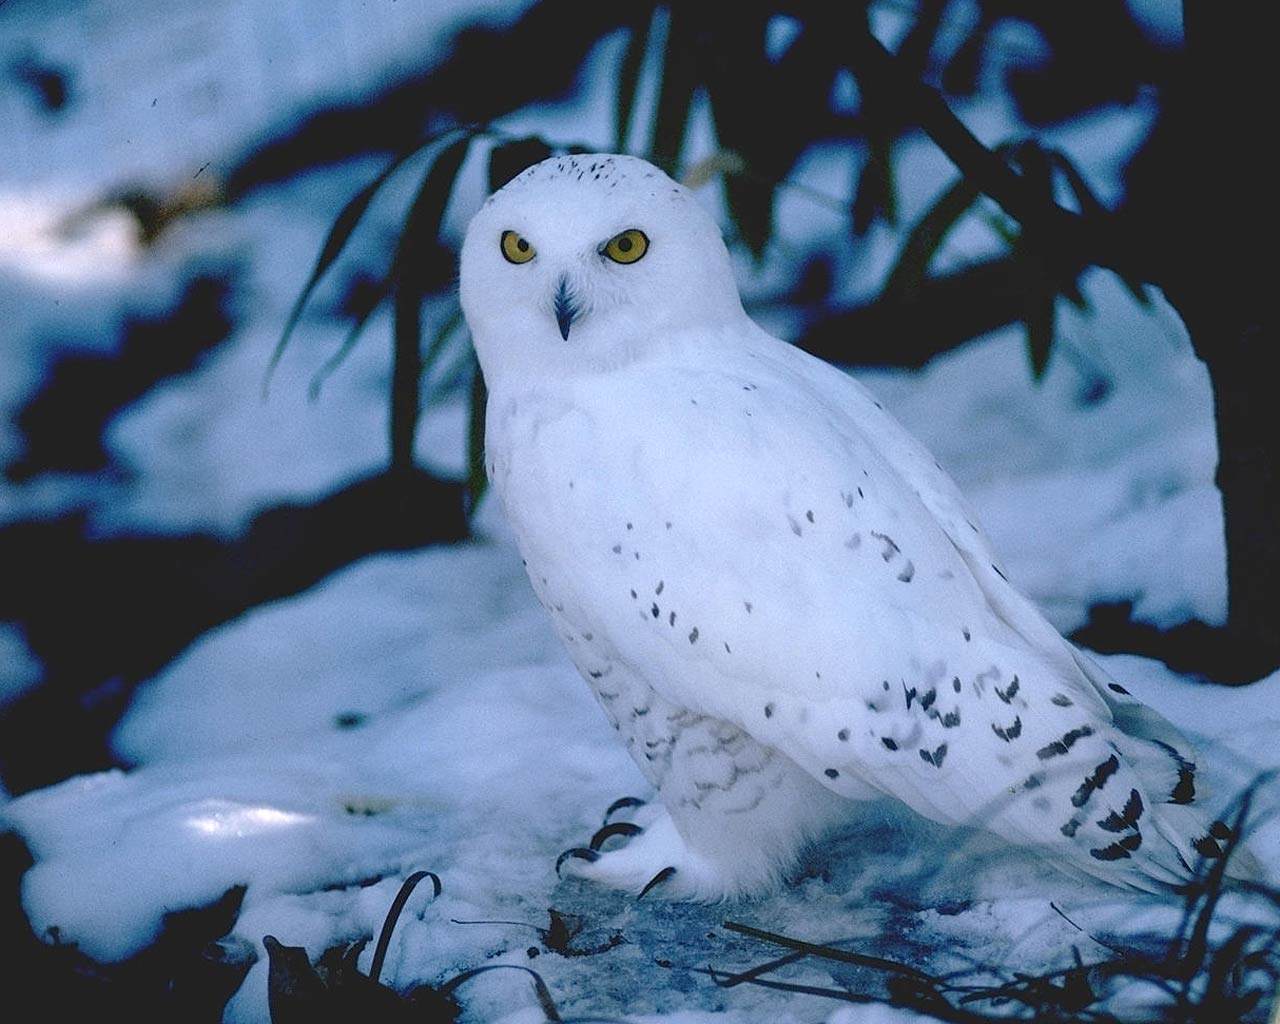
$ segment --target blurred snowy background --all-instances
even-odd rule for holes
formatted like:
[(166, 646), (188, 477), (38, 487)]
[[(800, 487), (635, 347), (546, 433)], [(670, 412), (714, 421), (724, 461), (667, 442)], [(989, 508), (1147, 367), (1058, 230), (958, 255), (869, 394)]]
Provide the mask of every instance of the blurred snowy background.
[[(491, 155), (514, 139), (651, 153), (670, 142), (672, 19), (667, 9), (467, 0), (0, 0), (0, 813), (8, 974), (57, 1020), (86, 1010), (189, 1020), (269, 1020), (265, 934), (318, 956), (376, 934), (403, 878), (419, 868), (438, 874), (442, 893), (419, 886), (396, 927), (380, 980), (402, 993), (496, 963), (534, 968), (566, 1016), (851, 1022), (928, 1019), (928, 1014), (714, 979), (780, 957), (781, 950), (723, 926), (728, 919), (986, 984), (1104, 959), (1174, 932), (1183, 904), (1081, 885), (1022, 855), (878, 810), (814, 859), (792, 889), (756, 903), (708, 908), (633, 902), (555, 877), (555, 855), (589, 836), (613, 799), (645, 790), (543, 618), (493, 502), (467, 508), (472, 368), (452, 293), (452, 250), (489, 185)], [(793, 162), (765, 174), (768, 221), (721, 176), (748, 181), (705, 92), (693, 90), (672, 155), (732, 239), (747, 308), (774, 333), (841, 358), (923, 440), (974, 501), (1013, 578), (1065, 632), (1106, 643), (1105, 621), (1141, 622), (1142, 635), (1227, 621), (1227, 575), (1212, 388), (1176, 311), (1151, 287), (1137, 297), (1111, 272), (1075, 268), (1081, 302), (1058, 298), (1050, 348), (1014, 314), (939, 324), (920, 308), (896, 321), (876, 303), (911, 234), (956, 176), (953, 166), (923, 134), (870, 131), (856, 78), (844, 71), (828, 83), (830, 125), (805, 122)], [(1097, 66), (1060, 82), (1044, 70), (1080, 58), (1072, 38), (991, 4), (882, 2), (869, 5), (870, 28), (894, 51), (931, 12), (939, 14), (927, 79), (981, 34), (983, 59), (952, 105), (987, 146), (1030, 137), (1063, 154), (1107, 207), (1124, 198), (1125, 169), (1157, 123), (1161, 66), (1182, 42), (1176, 3), (1099, 4), (1091, 16), (1132, 33), (1097, 49)], [(414, 192), (453, 136), (412, 156), (376, 195), (345, 249), (311, 294), (273, 371), (273, 355), (337, 214), (399, 154), (443, 128), (487, 121), (444, 190), (439, 239), (420, 251), (422, 373), (409, 467), (386, 470), (405, 425), (393, 423), (394, 308), (385, 283)], [(1115, 676), (1199, 740), (1225, 800), (1263, 769), (1280, 767), (1280, 674), (1229, 689), (1119, 653), (1104, 660)], [(1012, 222), (990, 203), (947, 225), (927, 267), (939, 279), (985, 265), (1009, 249)], [(466, 1020), (543, 1019), (528, 973), (507, 969), (476, 976), (455, 992)], [(809, 957), (766, 975), (787, 984), (884, 995), (876, 972)], [(1238, 898), (1212, 935), (1219, 944), (1248, 921), (1275, 979), (1275, 905)], [(1142, 1014), (1169, 1003), (1158, 985), (1092, 979), (1109, 1012)], [(1061, 82), (1102, 81), (1129, 57), (1142, 67), (1122, 90), (1052, 108)], [(808, 38), (799, 19), (764, 19), (764, 58), (776, 64)], [(1280, 870), (1280, 841), (1264, 826), (1255, 848)], [(892, 185), (877, 192), (869, 170), (888, 151)], [(976, 290), (965, 313), (1003, 303)]]

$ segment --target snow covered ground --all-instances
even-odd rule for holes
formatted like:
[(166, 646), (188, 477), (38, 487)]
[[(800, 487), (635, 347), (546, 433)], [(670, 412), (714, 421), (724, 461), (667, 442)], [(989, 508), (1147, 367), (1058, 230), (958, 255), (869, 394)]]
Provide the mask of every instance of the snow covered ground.
[[(226, 1011), (229, 1021), (266, 1020), (265, 934), (319, 953), (376, 932), (402, 879), (417, 868), (435, 871), (444, 885), (439, 898), (420, 886), (395, 932), (382, 980), (401, 989), (498, 962), (536, 968), (566, 1016), (678, 1015), (682, 1020), (907, 1021), (916, 1015), (751, 986), (719, 988), (705, 970), (740, 971), (779, 955), (778, 949), (724, 928), (725, 920), (902, 960), (940, 974), (985, 965), (1037, 973), (1109, 953), (1105, 944), (1172, 929), (1180, 904), (1084, 884), (980, 835), (957, 835), (877, 808), (814, 856), (794, 886), (763, 900), (707, 908), (630, 900), (555, 877), (557, 853), (588, 838), (612, 800), (646, 790), (538, 608), (494, 502), (485, 501), (466, 544), (366, 558), (298, 596), (259, 607), (204, 636), (138, 691), (111, 744), (125, 769), (77, 777), (0, 804), (0, 817), (34, 856), (21, 893), (33, 929), (112, 962), (147, 947), (171, 911), (210, 904), (235, 885), (248, 886), (226, 955), (256, 962)], [(478, 5), (400, 5), (390, 24), (334, 0), (325, 19), (304, 3), (151, 4), (153, 43), (188, 35), (198, 21), (213, 55), (198, 64), (210, 99), (199, 132), (175, 138), (176, 113), (111, 144), (91, 163), (106, 112), (118, 126), (167, 73), (165, 67), (84, 79), (85, 105), (47, 124), (0, 95), (27, 146), (0, 174), (0, 316), (6, 334), (0, 383), (0, 453), (8, 461), (21, 443), (10, 420), (48, 367), (47, 337), (92, 350), (109, 349), (124, 311), (164, 306), (190, 266), (237, 265), (236, 332), (191, 371), (162, 383), (110, 424), (107, 447), (128, 476), (47, 475), (27, 483), (0, 482), (0, 524), (81, 504), (98, 532), (199, 528), (233, 535), (261, 504), (316, 495), (383, 462), (388, 325), (380, 319), (313, 403), (307, 385), (346, 330), (319, 294), (263, 401), (260, 388), (271, 349), (334, 212), (380, 165), (364, 159), (260, 190), (234, 206), (195, 214), (144, 250), (118, 217), (68, 239), (52, 227), (95, 193), (142, 172), (167, 183), (225, 156), (244, 134), (267, 129), (299, 101), (378, 80)], [(1209, 383), (1175, 316), (1156, 295), (1144, 309), (1104, 274), (1086, 279), (1092, 313), (1060, 309), (1062, 340), (1043, 382), (1031, 382), (1018, 330), (1003, 331), (936, 360), (919, 373), (867, 369), (858, 375), (929, 445), (974, 501), (1011, 575), (1065, 631), (1080, 625), (1097, 600), (1134, 600), (1138, 616), (1161, 625), (1225, 617), (1225, 571)], [(1140, 658), (1109, 657), (1108, 670), (1198, 740), (1224, 799), (1264, 768), (1280, 768), (1280, 674), (1238, 690), (1207, 686)], [(622, 40), (604, 42), (580, 97), (512, 119), (508, 130), (606, 144), (611, 133), (607, 70)], [(766, 294), (806, 252), (830, 242), (838, 216), (793, 188), (779, 200), (779, 242), (763, 270), (740, 266), (746, 296)], [(293, 90), (263, 88), (265, 50), (243, 27), (264, 17), (269, 27), (362, 45), (344, 65), (271, 70)], [(1103, 181), (1149, 115), (1138, 107), (1063, 132), (1053, 140)], [(142, 18), (119, 30), (87, 2), (46, 23), (18, 3), (3, 26), (41, 43), (138, 39)], [(540, 1020), (527, 974), (501, 970), (473, 979), (460, 994), (469, 1020)], [(459, 392), (441, 391), (419, 436), (420, 460), (440, 472), (461, 472), (466, 417)], [(922, 146), (905, 148), (900, 165), (908, 220), (946, 180), (939, 158)], [(38, 669), (19, 632), (0, 624), (0, 702), (38, 684)], [(358, 238), (350, 265), (375, 264), (393, 235), (406, 193), (393, 185)], [(850, 180), (847, 154), (817, 152), (796, 176), (815, 191), (840, 196)], [(873, 282), (892, 252), (892, 239), (878, 236), (847, 259), (850, 280)], [(769, 977), (826, 987), (848, 978), (848, 968), (808, 958)], [(447, 226), (455, 239), (481, 195), (481, 160), (469, 160)], [(561, 956), (543, 943), (551, 907), (581, 924), (569, 946), (595, 955)], [(958, 261), (989, 251), (993, 236), (976, 224), (952, 235), (943, 258)], [(966, 111), (985, 141), (1002, 139), (1008, 111)], [(1256, 852), (1280, 874), (1280, 834), (1273, 824), (1258, 834)], [(1241, 899), (1227, 908), (1240, 917), (1262, 913)]]

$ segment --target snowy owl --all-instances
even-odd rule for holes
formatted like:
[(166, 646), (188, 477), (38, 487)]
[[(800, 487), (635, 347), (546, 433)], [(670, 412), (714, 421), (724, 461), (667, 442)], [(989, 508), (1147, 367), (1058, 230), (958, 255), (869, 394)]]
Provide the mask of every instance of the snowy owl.
[(704, 900), (761, 892), (785, 878), (805, 848), (851, 816), (855, 802), (891, 796), (935, 822), (981, 826), (1116, 884), (1148, 890), (1187, 882), (1200, 856), (1218, 856), (1229, 831), (1197, 808), (1196, 764), (1187, 741), (1070, 644), (1009, 584), (966, 502), (932, 456), (851, 376), (766, 333), (744, 313), (721, 232), (688, 191), (644, 160), (617, 154), (552, 157), (526, 170), (489, 198), (469, 224), (461, 255), (460, 298), (488, 388), (486, 469), (520, 548), (532, 585), (583, 677), (661, 801), (656, 818), (618, 849), (573, 849), (565, 865), (579, 875), (625, 890)]

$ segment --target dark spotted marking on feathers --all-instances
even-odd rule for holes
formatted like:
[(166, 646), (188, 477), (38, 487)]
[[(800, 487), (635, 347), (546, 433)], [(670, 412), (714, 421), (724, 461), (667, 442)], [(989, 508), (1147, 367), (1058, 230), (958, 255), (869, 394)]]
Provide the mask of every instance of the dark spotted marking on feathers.
[(696, 643), (699, 635), (699, 630), (695, 626), (689, 634), (688, 637), (689, 642), (692, 644)]
[(660, 616), (660, 609), (656, 602), (652, 604), (651, 611), (652, 617), (656, 619)]
[(1006, 742), (1010, 742), (1020, 736), (1022, 729), (1022, 725), (1020, 716), (1015, 716), (1013, 723), (1006, 727), (1002, 727), (992, 722), (992, 729), (998, 737)]
[(886, 534), (872, 531), (870, 536), (882, 542), (884, 546), (881, 555), (882, 559), (886, 562), (891, 561), (894, 556), (900, 552), (900, 548), (893, 539)]
[(1040, 787), (1043, 782), (1043, 776), (1039, 773), (1034, 773), (1025, 779), (1022, 785), (1024, 790), (1031, 790)]
[(1072, 816), (1060, 829), (1061, 833), (1068, 838), (1074, 838), (1075, 834), (1082, 823), (1078, 818)]
[(905, 567), (897, 576), (898, 580), (905, 583), (910, 583), (914, 577), (915, 569), (913, 562), (908, 560)]
[(1018, 692), (1019, 688), (1019, 679), (1015, 673), (1009, 685), (1004, 691), (995, 686), (994, 691), (999, 699), (1006, 704), (1010, 704)]
[(961, 682), (959, 677), (953, 677), (952, 683), (953, 691), (957, 693), (961, 692), (962, 686)]
[(898, 750), (898, 744), (891, 737), (882, 737), (881, 740), (882, 744), (890, 751), (894, 751)]
[(1080, 808), (1084, 806), (1092, 796), (1095, 791), (1102, 789), (1110, 778), (1119, 769), (1119, 761), (1116, 755), (1112, 754), (1107, 760), (1099, 764), (1091, 775), (1087, 777), (1071, 798), (1071, 802), (1075, 807)]
[(1201, 856), (1210, 859), (1220, 858), (1223, 854), (1223, 850), (1217, 841), (1210, 835), (1207, 834), (1193, 841), (1192, 846)]
[(664, 586), (664, 581), (660, 580), (657, 584), (655, 590), (655, 595), (659, 595), (663, 592)]
[(965, 626), (962, 630), (962, 634), (965, 641), (967, 642), (971, 641), (971, 634), (970, 630)]
[(1060, 740), (1056, 740), (1037, 750), (1037, 757), (1041, 760), (1047, 760), (1053, 757), (1066, 754), (1078, 740), (1093, 734), (1092, 728), (1088, 726), (1082, 726), (1066, 732)]
[(1069, 707), (1073, 706), (1072, 700), (1064, 694), (1058, 693), (1051, 696), (1051, 703), (1060, 707)]
[(1138, 791), (1134, 788), (1121, 811), (1113, 811), (1104, 818), (1098, 820), (1097, 825), (1105, 831), (1116, 833), (1136, 829), (1137, 823), (1144, 810), (1142, 799)]
[(764, 714), (766, 718), (770, 718), (774, 715), (775, 707), (773, 703), (769, 703), (764, 706)]
[(890, 688), (890, 684), (888, 680), (882, 680), (882, 686), (883, 690), (888, 691)]
[(806, 518), (810, 524), (814, 524), (815, 520), (814, 514), (812, 510), (806, 510)]
[(855, 531), (844, 543), (846, 548), (852, 550), (856, 550), (861, 544), (861, 534)]
[(960, 711), (958, 707), (956, 709), (943, 715), (941, 719), (941, 723), (944, 728), (951, 728), (959, 726), (961, 722)]
[(1195, 787), (1194, 782), (1195, 766), (1185, 762), (1179, 766), (1178, 773), (1178, 782), (1171, 794), (1168, 802), (1175, 804), (1191, 804), (1195, 798)]
[(618, 554), (622, 553), (622, 546), (619, 544), (615, 544), (612, 548), (613, 553)]
[(834, 779), (838, 778), (839, 774), (838, 770), (832, 768), (828, 768), (824, 770), (824, 774), (830, 779)]
[(1113, 682), (1108, 684), (1108, 688), (1117, 694), (1129, 696), (1131, 692), (1119, 684)]
[(851, 508), (853, 504), (853, 494), (841, 491), (841, 496), (847, 508)]
[(748, 601), (744, 601), (744, 607), (747, 613), (750, 614), (753, 608), (752, 602)]
[(1194, 801), (1196, 794), (1195, 779), (1196, 765), (1182, 757), (1177, 751), (1165, 744), (1159, 744), (1167, 750), (1177, 763), (1178, 767), (1178, 781), (1169, 797), (1168, 802), (1175, 804), (1188, 804)]
[(633, 599), (636, 599), (638, 596), (637, 591), (631, 588), (630, 593), (630, 594)]
[(999, 567), (992, 563), (991, 567), (1002, 580), (1008, 583), (1008, 580), (1004, 573), (1001, 571)]
[(797, 537), (802, 536), (802, 528), (799, 522), (792, 516), (788, 512), (787, 517), (791, 530)]
[(669, 615), (669, 625), (674, 627), (676, 619), (676, 614), (673, 610)]
[(903, 686), (906, 708), (910, 709), (913, 701), (917, 695), (917, 691), (915, 687), (907, 688), (904, 682)]
[(1210, 826), (1208, 834), (1215, 839), (1226, 840), (1233, 838), (1235, 834), (1234, 830), (1223, 822), (1219, 820), (1213, 822)]
[(847, 742), (850, 735), (850, 730), (847, 728), (843, 728), (837, 732), (837, 738), (842, 742)]
[(1123, 837), (1110, 845), (1099, 849), (1091, 849), (1090, 854), (1096, 859), (1106, 861), (1112, 861), (1130, 857), (1130, 851), (1136, 851), (1141, 845), (1143, 840), (1141, 834), (1136, 833)]
[(729, 644), (726, 642), (722, 642), (726, 653), (731, 653), (731, 649)]
[(928, 691), (923, 694), (919, 699), (920, 706), (922, 710), (928, 711), (935, 701), (937, 696), (936, 688), (931, 687)]
[(932, 752), (922, 749), (919, 750), (920, 757), (925, 761), (933, 765), (938, 768), (942, 767), (943, 760), (947, 752), (947, 743), (942, 743)]

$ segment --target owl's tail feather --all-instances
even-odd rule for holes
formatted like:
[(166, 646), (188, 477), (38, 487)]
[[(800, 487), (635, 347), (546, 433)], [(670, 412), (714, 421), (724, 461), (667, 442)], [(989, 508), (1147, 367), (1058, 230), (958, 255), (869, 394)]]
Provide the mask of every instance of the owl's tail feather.
[(1204, 803), (1207, 791), (1197, 778), (1194, 754), (1188, 744), (1178, 748), (1161, 741), (1127, 737), (1121, 751), (1132, 765), (1154, 802), (1150, 810), (1150, 818), (1158, 835), (1174, 848), (1186, 874), (1174, 884), (1186, 883), (1198, 875), (1202, 877), (1215, 861), (1226, 858), (1224, 873), (1228, 878), (1252, 882), (1265, 881), (1266, 873), (1259, 861), (1247, 847), (1241, 831), (1248, 825), (1247, 803), (1239, 803), (1216, 818)]
[(1237, 831), (1247, 825), (1247, 802), (1239, 802), (1235, 814), (1228, 808), (1219, 821), (1205, 807), (1210, 792), (1198, 769), (1196, 749), (1170, 722), (1152, 708), (1136, 700), (1085, 653), (1073, 648), (1076, 664), (1106, 703), (1117, 728), (1126, 736), (1122, 750), (1155, 802), (1152, 815), (1158, 832), (1175, 847), (1189, 874), (1203, 870), (1206, 862), (1227, 856), (1225, 876), (1242, 881), (1264, 881), (1267, 873)]

